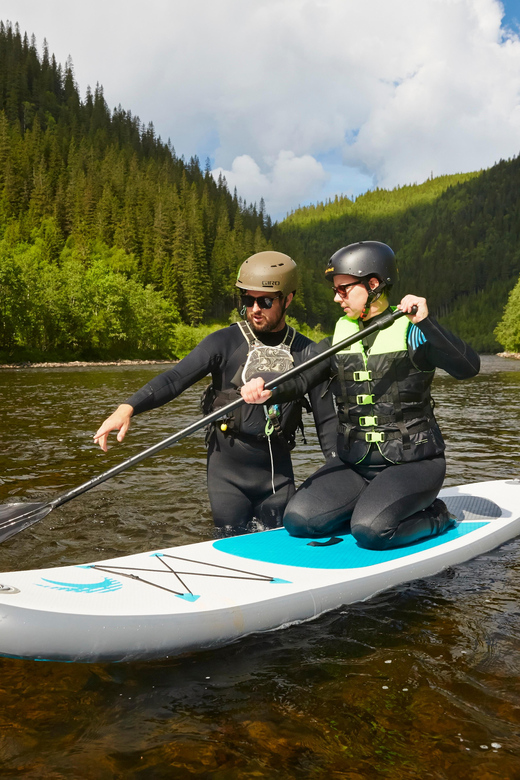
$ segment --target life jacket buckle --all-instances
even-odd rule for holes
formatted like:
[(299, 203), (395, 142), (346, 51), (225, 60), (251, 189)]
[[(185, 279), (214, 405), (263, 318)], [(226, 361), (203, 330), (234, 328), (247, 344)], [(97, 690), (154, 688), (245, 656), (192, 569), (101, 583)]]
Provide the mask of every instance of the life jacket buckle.
[(355, 382), (372, 381), (372, 373), (371, 369), (366, 371), (353, 371), (353, 379)]
[(374, 403), (374, 394), (360, 394), (356, 396), (356, 401), (357, 405), (373, 405)]
[(367, 443), (382, 443), (386, 441), (386, 436), (384, 432), (370, 431), (365, 434), (365, 439)]
[(378, 417), (376, 416), (364, 416), (359, 418), (359, 425), (362, 427), (368, 427), (377, 426), (378, 424)]

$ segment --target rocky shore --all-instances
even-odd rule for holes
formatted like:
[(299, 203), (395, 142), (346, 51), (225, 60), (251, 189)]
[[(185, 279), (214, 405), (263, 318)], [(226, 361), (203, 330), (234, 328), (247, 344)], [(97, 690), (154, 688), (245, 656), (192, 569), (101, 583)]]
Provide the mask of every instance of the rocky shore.
[(500, 353), (497, 353), (497, 356), (511, 359), (515, 359), (520, 360), (520, 353), (514, 352), (504, 352)]
[[(171, 365), (178, 362), (177, 360), (119, 360), (115, 361), (84, 361), (62, 362), (21, 362), (9, 364), (0, 364), (0, 369), (15, 369), (38, 368), (67, 368), (90, 367), (102, 366), (163, 365)], [(502, 352), (497, 354), (498, 357), (520, 360), (520, 353), (512, 352)]]
[(176, 360), (120, 360), (116, 361), (84, 361), (62, 362), (22, 362), (10, 364), (0, 364), (0, 369), (53, 368), (64, 367), (69, 368), (86, 367), (109, 366), (142, 365), (170, 365), (177, 362)]

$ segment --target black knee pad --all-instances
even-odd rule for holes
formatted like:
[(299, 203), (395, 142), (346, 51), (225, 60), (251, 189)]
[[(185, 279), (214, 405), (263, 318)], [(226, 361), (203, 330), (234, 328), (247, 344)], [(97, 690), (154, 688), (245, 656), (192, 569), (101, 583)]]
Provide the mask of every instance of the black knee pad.
[(376, 550), (383, 550), (387, 548), (389, 539), (382, 534), (377, 532), (374, 528), (360, 523), (358, 524), (351, 526), (351, 532), (357, 543), (361, 547), (365, 549)]
[(300, 537), (312, 537), (321, 536), (323, 532), (317, 529), (313, 523), (313, 519), (300, 514), (296, 511), (293, 510), (285, 512), (283, 523), (285, 528), (291, 536)]

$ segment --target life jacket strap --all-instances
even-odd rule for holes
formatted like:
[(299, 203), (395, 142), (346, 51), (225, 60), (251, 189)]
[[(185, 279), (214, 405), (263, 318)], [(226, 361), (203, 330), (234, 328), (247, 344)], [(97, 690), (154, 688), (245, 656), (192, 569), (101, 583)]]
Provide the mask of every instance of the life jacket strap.
[[(402, 434), (401, 430), (393, 431), (364, 431), (356, 430), (354, 426), (350, 423), (340, 423), (338, 427), (338, 432), (344, 436), (347, 450), (350, 446), (350, 440), (364, 441), (368, 443), (381, 443), (402, 438)], [(408, 435), (423, 432), (429, 430), (430, 426), (429, 421), (420, 421), (418, 424), (410, 426), (410, 429), (407, 428)]]
[[(338, 417), (342, 423), (349, 423), (355, 426), (365, 427), (392, 424), (397, 424), (398, 420), (394, 414), (388, 415), (383, 415), (379, 414), (370, 416), (364, 415), (357, 416), (350, 410), (338, 410)], [(405, 410), (401, 410), (402, 421), (408, 422), (413, 420), (424, 419), (430, 420), (433, 416), (431, 407), (424, 405), (411, 408)], [(376, 422), (371, 421), (376, 420)]]

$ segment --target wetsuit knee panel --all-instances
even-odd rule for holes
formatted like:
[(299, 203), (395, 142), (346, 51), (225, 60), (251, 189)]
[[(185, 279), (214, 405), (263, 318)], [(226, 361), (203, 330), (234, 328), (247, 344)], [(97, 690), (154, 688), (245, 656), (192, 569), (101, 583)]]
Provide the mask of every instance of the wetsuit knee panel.
[(388, 534), (379, 531), (369, 525), (362, 522), (357, 522), (355, 525), (351, 525), (351, 532), (359, 546), (365, 549), (378, 550), (383, 550), (387, 548), (389, 539), (388, 538)]
[(301, 515), (296, 510), (286, 511), (283, 521), (283, 525), (291, 536), (300, 537), (315, 537), (323, 535), (323, 531), (319, 522), (315, 522), (319, 519)]

